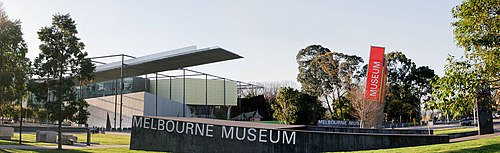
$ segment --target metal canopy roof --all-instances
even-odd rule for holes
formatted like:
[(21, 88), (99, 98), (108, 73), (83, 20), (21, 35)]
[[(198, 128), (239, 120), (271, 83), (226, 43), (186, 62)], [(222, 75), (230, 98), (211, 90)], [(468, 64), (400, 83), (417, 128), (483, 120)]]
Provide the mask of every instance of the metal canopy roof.
[[(123, 77), (127, 77), (136, 76), (171, 70), (193, 66), (217, 62), (241, 58), (243, 57), (219, 47), (214, 47), (199, 49), (193, 46), (169, 51), (162, 52), (126, 60), (123, 61), (124, 64)], [(94, 82), (100, 82), (110, 80), (119, 79), (120, 77), (121, 61), (97, 66), (96, 69)]]

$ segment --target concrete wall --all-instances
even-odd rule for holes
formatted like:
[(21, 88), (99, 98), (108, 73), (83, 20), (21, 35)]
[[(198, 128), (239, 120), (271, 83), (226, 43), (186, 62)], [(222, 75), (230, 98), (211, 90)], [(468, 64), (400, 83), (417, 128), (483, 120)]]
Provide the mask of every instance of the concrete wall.
[[(316, 126), (309, 126), (305, 127), (296, 128), (294, 129), (301, 130), (322, 131), (331, 132), (338, 132), (357, 133), (373, 133), (392, 134), (429, 134), (429, 130), (412, 130), (392, 129), (377, 129), (359, 128), (339, 127), (334, 127)], [(434, 130), (430, 130), (430, 134), (432, 135)]]
[[(88, 122), (89, 126), (93, 126), (106, 127), (107, 115), (108, 113), (111, 123), (111, 127), (115, 128), (114, 127), (115, 123), (114, 117), (115, 113), (115, 96), (105, 96), (106, 97), (91, 98), (86, 100), (89, 104), (88, 110), (90, 114)], [(132, 115), (143, 115), (144, 105), (144, 92), (138, 92), (136, 93), (123, 94), (122, 121), (122, 127), (131, 127), (131, 121)], [(120, 95), (116, 96), (117, 101), (116, 110), (116, 124), (119, 128), (120, 108)]]
[[(135, 93), (123, 94), (122, 121), (122, 127), (127, 128), (131, 127), (131, 123), (132, 115), (155, 115), (156, 113), (155, 106), (156, 108), (156, 96), (150, 93), (144, 92), (137, 92)], [(107, 96), (105, 97), (91, 98), (86, 100), (89, 104), (88, 110), (90, 114), (88, 122), (89, 126), (106, 127), (107, 115), (108, 113), (111, 123), (111, 127), (114, 128), (115, 122), (114, 118), (115, 112), (115, 96)], [(177, 102), (166, 99), (158, 96), (158, 116), (182, 116), (183, 110), (182, 103)], [(116, 114), (116, 122), (117, 128), (119, 127), (120, 109), (120, 95), (116, 96), (117, 101)], [(186, 105), (185, 112), (187, 117), (191, 117), (191, 112)]]
[[(224, 105), (224, 80), (214, 79), (210, 79), (205, 82), (205, 79), (190, 78), (186, 78), (185, 87), (185, 92), (186, 104), (191, 105), (205, 105), (206, 103), (209, 105)], [(162, 79), (158, 80), (158, 95), (163, 97), (167, 99), (171, 99), (183, 103), (183, 78), (178, 78), (176, 79)], [(225, 90), (225, 96), (226, 100), (225, 105), (230, 106), (237, 106), (237, 83), (233, 81), (226, 81)], [(154, 94), (156, 94), (156, 80), (152, 79), (150, 83), (150, 87), (149, 91)], [(172, 91), (170, 91), (170, 82), (171, 84)], [(208, 83), (208, 89), (205, 88)]]
[[(163, 118), (136, 116), (132, 130), (130, 149), (137, 150), (165, 151), (172, 152), (203, 152), (212, 153), (225, 152), (249, 153), (262, 152), (292, 152), (303, 153), (337, 151), (345, 151), (375, 149), (403, 147), (425, 145), (450, 142), (448, 136), (421, 135), (413, 134), (380, 134), (358, 133), (325, 132), (276, 128), (268, 124), (263, 124), (195, 118)], [(227, 129), (233, 129), (230, 133)]]

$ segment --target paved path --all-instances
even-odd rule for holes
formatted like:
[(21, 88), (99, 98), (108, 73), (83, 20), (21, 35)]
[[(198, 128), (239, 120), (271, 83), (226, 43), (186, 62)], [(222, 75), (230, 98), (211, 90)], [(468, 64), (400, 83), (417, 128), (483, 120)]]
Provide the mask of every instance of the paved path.
[(106, 131), (106, 134), (111, 134), (122, 135), (126, 135), (130, 136), (131, 135), (130, 131), (123, 132), (111, 131)]
[[(460, 126), (460, 124), (458, 123), (452, 123), (450, 124), (437, 124), (430, 127), (430, 129), (440, 129), (453, 128), (464, 127), (468, 127), (472, 128), (475, 126)], [(429, 128), (426, 126), (409, 126), (411, 127), (397, 128), (395, 129), (411, 129), (422, 130), (426, 130)], [(493, 121), (494, 129), (496, 130), (500, 130), (500, 119), (494, 119)]]
[(498, 131), (494, 132), (496, 133), (491, 134), (479, 135), (464, 137), (452, 139), (450, 139), (450, 142), (457, 142), (466, 141), (479, 139), (484, 138), (488, 138), (500, 136), (500, 132)]
[[(109, 148), (127, 148), (130, 146), (128, 145), (93, 145), (87, 146), (86, 144), (80, 143), (78, 143), (74, 145), (63, 145), (62, 148), (65, 149), (90, 149)], [(33, 150), (54, 149), (57, 149), (57, 146), (41, 146), (23, 145), (0, 145), (0, 148), (5, 149), (14, 149)]]

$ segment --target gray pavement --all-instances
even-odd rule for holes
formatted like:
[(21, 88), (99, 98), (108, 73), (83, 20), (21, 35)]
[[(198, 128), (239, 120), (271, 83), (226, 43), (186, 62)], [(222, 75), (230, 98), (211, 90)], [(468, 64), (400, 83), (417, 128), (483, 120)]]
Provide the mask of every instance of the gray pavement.
[[(430, 125), (430, 129), (440, 129), (451, 128), (464, 127), (468, 127), (472, 128), (475, 126), (460, 126), (460, 124), (458, 123), (454, 123), (450, 124), (438, 124), (431, 126)], [(424, 125), (426, 126), (415, 126), (400, 128), (395, 128), (398, 129), (405, 129), (422, 130), (427, 130), (428, 128), (428, 126)], [(493, 121), (494, 129), (496, 132), (500, 132), (500, 119), (494, 119)]]
[(496, 131), (495, 133), (491, 134), (479, 135), (464, 137), (452, 139), (450, 139), (450, 142), (457, 142), (466, 141), (479, 139), (484, 138), (488, 138), (500, 136), (500, 132)]
[[(480, 135), (471, 136), (458, 138), (452, 139), (450, 139), (450, 142), (458, 142), (472, 140), (484, 138), (488, 138), (493, 137), (500, 136), (500, 119), (494, 119), (493, 121), (494, 123), (493, 124), (495, 133), (492, 134)], [(430, 127), (430, 129), (439, 129), (450, 128), (465, 127), (458, 124), (460, 123), (456, 123), (452, 124), (441, 124), (435, 125)], [(399, 129), (415, 129), (426, 130), (429, 128), (426, 126), (416, 126), (412, 127), (398, 128)], [(466, 127), (475, 127), (473, 126), (465, 126)]]

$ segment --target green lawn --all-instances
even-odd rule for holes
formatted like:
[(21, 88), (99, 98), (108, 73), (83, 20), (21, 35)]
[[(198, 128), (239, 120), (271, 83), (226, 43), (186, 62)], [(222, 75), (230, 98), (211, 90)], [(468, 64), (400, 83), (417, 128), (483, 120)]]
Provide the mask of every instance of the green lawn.
[(404, 153), (408, 152), (411, 153), (427, 153), (431, 152), (450, 153), (467, 153), (471, 152), (476, 153), (500, 153), (500, 136), (490, 138), (485, 138), (481, 139), (462, 142), (451, 143), (443, 144), (429, 145), (425, 146), (411, 147), (400, 148), (390, 149), (370, 150), (366, 151), (357, 151), (354, 153), (387, 153), (385, 152), (394, 153)]
[(434, 130), (434, 135), (446, 135), (456, 133), (461, 133), (466, 132), (477, 131), (477, 128), (461, 127), (457, 128), (453, 128), (441, 129)]
[[(424, 146), (410, 147), (390, 149), (370, 150), (366, 151), (357, 151), (354, 153), (366, 153), (370, 152), (377, 153), (383, 153), (388, 152), (397, 153), (401, 152), (422, 153), (434, 152), (453, 153), (465, 153), (469, 152), (480, 153), (500, 153), (500, 136), (490, 138), (485, 138), (481, 139), (462, 142), (442, 144), (430, 145)], [(101, 134), (94, 134), (93, 139), (97, 141), (100, 139), (105, 144), (122, 144), (126, 142), (128, 143), (130, 138), (125, 135)], [(107, 149), (83, 149), (67, 150), (63, 150), (63, 152), (83, 153), (90, 152), (104, 153), (107, 152), (128, 153), (143, 152), (145, 151), (134, 151), (127, 148), (111, 148)], [(62, 152), (55, 150), (29, 150), (7, 149), (0, 149), (0, 152)], [(34, 140), (33, 137), (23, 135), (24, 138)], [(79, 136), (85, 136), (84, 135), (76, 135)], [(460, 128), (464, 130), (466, 129)]]
[[(394, 153), (403, 153), (407, 152), (416, 153), (429, 153), (433, 152), (450, 153), (466, 153), (470, 152), (479, 153), (500, 153), (500, 136), (475, 140), (462, 142), (442, 144), (424, 146), (412, 147), (389, 149), (371, 150), (365, 151), (357, 151), (353, 153), (367, 153), (371, 152), (376, 153), (387, 153), (385, 152)], [(0, 152), (15, 152), (28, 153), (32, 152), (36, 153), (39, 152), (46, 153), (58, 152), (81, 153), (91, 152), (98, 153), (114, 152), (119, 153), (126, 153), (145, 152), (143, 151), (134, 151), (127, 148), (113, 148), (109, 149), (87, 149), (65, 150), (61, 151), (53, 150), (35, 150), (37, 151), (29, 150), (5, 149), (0, 149)]]
[(280, 122), (278, 121), (258, 121), (261, 123), (275, 124), (280, 124)]
[[(126, 145), (130, 144), (130, 136), (128, 135), (109, 134), (108, 134), (92, 134), (91, 142), (97, 142), (101, 145)], [(78, 137), (78, 142), (86, 142), (87, 140), (87, 135), (85, 134), (76, 134), (74, 135)]]
[[(130, 142), (130, 136), (126, 135), (110, 134), (92, 134), (91, 142), (97, 142), (102, 145), (128, 145)], [(54, 143), (48, 143), (36, 142), (36, 135), (34, 134), (23, 134), (23, 144), (30, 145), (46, 146), (57, 145)], [(19, 144), (18, 142), (19, 138), (19, 134), (15, 133), (12, 139), (13, 140), (0, 140), (0, 145), (15, 145)], [(85, 143), (87, 139), (87, 135), (85, 134), (73, 134), (78, 137), (78, 142)]]
[[(46, 146), (56, 145), (57, 144), (50, 143), (36, 142), (36, 135), (34, 134), (23, 134), (22, 136), (23, 144), (31, 145)], [(14, 133), (14, 135), (11, 140), (0, 140), (0, 145), (15, 145), (19, 144), (19, 135), (18, 133)]]
[(9, 149), (0, 149), (0, 152), (6, 152), (25, 153), (63, 153), (61, 152), (68, 153), (138, 153), (143, 152), (154, 153), (156, 152), (148, 151), (142, 151), (130, 150), (127, 148), (108, 148), (104, 149), (85, 149), (65, 150), (60, 151), (56, 150), (29, 150)]

